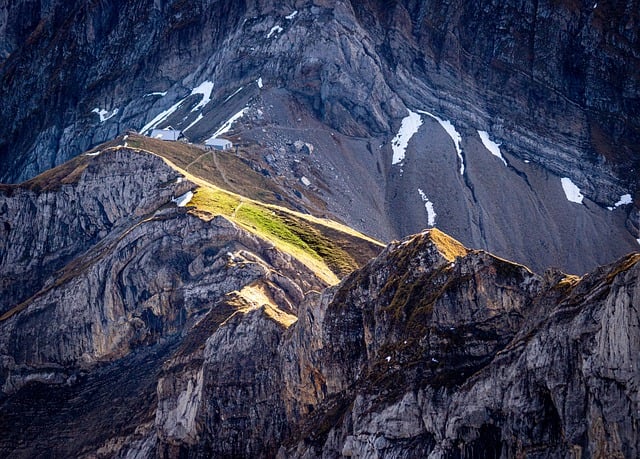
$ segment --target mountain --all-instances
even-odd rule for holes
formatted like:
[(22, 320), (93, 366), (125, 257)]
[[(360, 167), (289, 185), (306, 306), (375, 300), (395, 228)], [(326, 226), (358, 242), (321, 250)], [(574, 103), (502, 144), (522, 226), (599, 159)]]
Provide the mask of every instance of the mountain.
[[(17, 0), (0, 5), (0, 412), (0, 457), (160, 458), (251, 457), (490, 458), (639, 457), (640, 380), (640, 204), (637, 178), (640, 138), (640, 5), (637, 0), (575, 1), (290, 0), (276, 4), (259, 0), (178, 0), (105, 1)], [(206, 147), (215, 138), (232, 147), (222, 151)], [(170, 130), (175, 141), (165, 141), (156, 129)]]
[[(640, 320), (640, 255), (632, 254), (579, 278), (551, 269), (542, 275), (481, 250), (471, 250), (435, 228), (383, 246), (341, 224), (276, 205), (279, 193), (267, 179), (234, 153), (201, 150), (186, 144), (159, 141), (131, 134), (100, 146), (22, 184), (1, 186), (0, 205), (2, 304), (0, 308), (0, 450), (3, 457), (398, 457), (634, 457), (639, 454), (638, 407)], [(249, 189), (251, 196), (237, 194), (221, 184)]]
[(0, 114), (0, 181), (18, 184), (130, 129), (147, 134), (152, 126), (181, 128), (193, 143), (202, 143), (216, 133), (234, 141), (244, 159), (273, 179), (298, 210), (337, 219), (387, 242), (435, 225), (470, 246), (483, 248), (541, 270), (554, 266), (579, 275), (637, 249), (640, 226), (637, 171), (640, 140), (640, 47), (638, 43), (639, 1), (495, 1), (490, 4), (456, 1), (293, 1), (283, 2), (203, 0), (195, 2), (172, 0), (100, 2), (17, 0), (0, 8), (0, 77), (4, 110)]

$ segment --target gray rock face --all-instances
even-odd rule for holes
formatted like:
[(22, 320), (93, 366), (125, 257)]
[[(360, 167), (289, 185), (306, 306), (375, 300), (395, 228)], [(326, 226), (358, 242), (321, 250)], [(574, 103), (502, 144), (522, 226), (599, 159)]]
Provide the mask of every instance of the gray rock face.
[[(0, 118), (0, 182), (20, 182), (128, 129), (141, 130), (147, 123), (184, 129), (191, 140), (202, 143), (244, 108), (248, 110), (226, 131), (257, 169), (287, 180), (287, 186), (300, 196), (299, 208), (309, 210), (309, 201), (320, 200), (328, 213), (387, 242), (430, 226), (419, 188), (436, 210), (436, 225), (468, 245), (483, 248), (542, 270), (550, 266), (581, 274), (637, 248), (637, 151), (640, 144), (637, 15), (637, 1), (578, 5), (574, 2), (493, 2), (490, 6), (453, 2), (308, 1), (273, 5), (268, 2), (156, 1), (104, 3), (18, 1), (4, 6), (0, 13), (2, 102), (6, 108)], [(419, 131), (408, 141), (405, 163), (392, 165), (392, 143), (408, 110), (425, 110), (451, 123), (460, 134), (465, 175), (454, 174), (461, 165), (452, 142), (433, 119), (425, 116)], [(487, 131), (501, 147), (509, 167), (496, 172), (499, 164), (478, 141), (477, 130)], [(583, 207), (568, 203), (558, 185), (561, 177), (570, 178), (587, 198)], [(313, 154), (289, 154), (287, 144), (299, 141), (314, 146)], [(628, 193), (632, 200), (612, 213), (605, 211)], [(211, 82), (210, 93), (200, 85)]]
[(313, 319), (298, 321), (295, 341), (288, 343), (294, 350), (308, 341), (313, 349), (290, 376), (294, 386), (314, 375), (313, 381), (322, 381), (321, 388), (304, 401), (317, 400), (318, 405), (306, 404), (304, 441), (280, 451), (280, 457), (566, 457), (570, 455), (634, 457), (640, 444), (634, 425), (637, 419), (638, 398), (633, 389), (638, 382), (638, 338), (635, 328), (639, 318), (633, 305), (638, 294), (638, 255), (630, 256), (580, 279), (550, 272), (544, 279), (521, 267), (475, 251), (451, 262), (434, 248), (443, 242), (420, 236), (390, 249), (364, 269), (345, 280), (336, 291), (329, 291), (308, 310)]
[[(0, 311), (5, 312), (9, 306), (17, 304), (42, 288), (45, 281), (68, 262), (99, 242), (106, 242), (106, 237), (117, 228), (125, 228), (188, 189), (191, 185), (186, 182), (178, 183), (179, 174), (164, 165), (160, 158), (146, 154), (136, 154), (137, 161), (131, 161), (131, 150), (111, 149), (94, 156), (85, 155), (21, 186), (5, 186), (0, 197), (0, 239), (3, 249), (0, 253), (0, 267), (6, 274), (2, 279), (2, 293), (0, 301)], [(31, 280), (25, 284), (24, 278)]]
[[(173, 198), (195, 187), (156, 155), (126, 147), (112, 147), (95, 156), (83, 156), (24, 185), (3, 187), (3, 205), (17, 222), (28, 212), (42, 228), (56, 228), (56, 232), (3, 232), (2, 278), (11, 280), (41, 264), (42, 285), (20, 290), (8, 281), (0, 329), (0, 451), (4, 457), (35, 457), (42, 451), (65, 457), (434, 457), (635, 457), (640, 451), (638, 432), (639, 335), (640, 255), (633, 254), (580, 278), (550, 270), (543, 276), (482, 251), (470, 250), (434, 228), (391, 244), (377, 257), (330, 289), (301, 262), (222, 217), (204, 219), (188, 208), (177, 207)], [(72, 235), (97, 216), (99, 227), (86, 238), (60, 239), (58, 226), (66, 225)], [(71, 222), (63, 218), (72, 208), (76, 214)]]
[[(123, 356), (138, 346), (150, 344), (181, 331), (184, 326), (229, 292), (261, 279), (268, 283), (280, 305), (290, 312), (306, 290), (323, 286), (309, 270), (222, 218), (205, 222), (176, 207), (171, 200), (194, 186), (155, 155), (120, 147), (107, 150), (95, 157), (85, 156), (65, 166), (59, 172), (64, 177), (58, 189), (39, 190), (39, 185), (53, 177), (41, 177), (24, 185), (6, 188), (3, 205), (5, 222), (31, 222), (21, 231), (9, 228), (2, 236), (3, 322), (4, 332), (0, 346), (4, 360), (2, 385), (5, 393), (12, 393), (29, 380), (67, 378), (64, 368), (89, 366)], [(23, 281), (33, 274), (33, 284)], [(286, 265), (292, 270), (287, 279)]]

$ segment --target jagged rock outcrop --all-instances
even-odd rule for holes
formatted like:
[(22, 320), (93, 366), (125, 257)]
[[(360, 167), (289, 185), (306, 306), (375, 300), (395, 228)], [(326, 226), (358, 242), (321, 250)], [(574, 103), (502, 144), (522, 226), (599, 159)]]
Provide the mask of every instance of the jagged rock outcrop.
[[(3, 187), (3, 201), (15, 216), (30, 211), (42, 227), (73, 226), (61, 217), (72, 201), (80, 223), (101, 208), (102, 226), (87, 239), (74, 238), (55, 264), (51, 243), (32, 244), (37, 232), (25, 231), (22, 240), (10, 231), (3, 233), (3, 248), (11, 240), (14, 263), (2, 264), (3, 278), (16, 278), (13, 270), (29, 271), (18, 255), (25, 246), (47, 274), (41, 286), (32, 292), (13, 290), (0, 321), (0, 452), (11, 457), (38, 457), (44, 451), (55, 455), (81, 457), (463, 457), (634, 457), (639, 453), (637, 388), (640, 376), (639, 254), (632, 254), (581, 278), (550, 270), (541, 277), (524, 267), (482, 251), (471, 250), (434, 228), (389, 245), (380, 255), (331, 288), (297, 258), (223, 217), (203, 214), (203, 209), (177, 206), (175, 195), (197, 187), (158, 155), (123, 146), (104, 149), (99, 155), (82, 157), (29, 183)], [(131, 176), (141, 178), (141, 187), (116, 186), (109, 177), (126, 184)], [(51, 232), (44, 242), (60, 237)], [(34, 206), (17, 206), (28, 199)]]
[[(194, 186), (157, 156), (127, 148), (117, 147), (108, 149), (95, 156), (84, 156), (22, 186), (5, 187), (3, 199), (3, 225), (12, 225), (2, 235), (3, 308), (1, 317), (3, 329), (0, 347), (4, 362), (2, 384), (4, 393), (12, 393), (28, 381), (41, 378), (62, 381), (70, 377), (65, 368), (78, 368), (125, 356), (138, 346), (152, 344), (180, 331), (191, 321), (226, 294), (262, 279), (267, 282), (276, 305), (291, 314), (306, 290), (324, 286), (308, 268), (220, 216), (209, 221), (195, 217), (171, 201)], [(55, 189), (39, 187), (55, 181), (54, 173), (59, 181)], [(32, 284), (23, 281), (33, 275)]]
[(312, 374), (323, 383), (322, 389), (306, 399), (320, 402), (306, 405), (303, 441), (280, 452), (280, 457), (540, 457), (564, 457), (574, 454), (583, 457), (635, 457), (640, 444), (636, 429), (638, 400), (634, 392), (640, 378), (637, 335), (638, 255), (632, 255), (580, 279), (550, 272), (542, 278), (521, 267), (481, 252), (454, 251), (458, 259), (446, 255), (452, 242), (433, 232), (389, 249), (374, 262), (352, 276), (306, 311), (313, 319), (304, 321), (305, 309), (295, 329), (298, 338), (290, 345), (295, 349), (305, 341), (323, 343), (308, 353), (304, 373), (298, 369), (290, 374), (294, 386), (303, 380), (294, 376)]
[[(364, 1), (233, 2), (213, 1), (74, 2), (19, 0), (0, 9), (0, 73), (6, 117), (0, 119), (0, 181), (19, 182), (63, 162), (94, 145), (126, 131), (156, 125), (185, 129), (189, 139), (200, 143), (222, 129), (240, 146), (244, 157), (275, 180), (283, 180), (284, 188), (301, 209), (313, 210), (309, 202), (321, 202), (327, 213), (387, 242), (435, 224), (471, 247), (479, 247), (542, 270), (554, 266), (579, 275), (637, 248), (637, 151), (640, 144), (638, 70), (640, 65), (637, 0), (618, 2), (526, 2), (516, 5), (508, 0), (479, 5), (466, 2)], [(405, 162), (394, 163), (394, 141), (409, 110), (430, 112), (456, 129), (461, 138), (460, 155), (436, 119), (424, 114), (417, 133), (407, 139)], [(566, 201), (559, 179), (570, 178), (586, 198), (583, 204)], [(504, 166), (480, 141), (479, 130), (501, 145)], [(289, 154), (288, 144), (299, 141), (315, 146), (312, 154)], [(567, 250), (573, 238), (584, 242)]]

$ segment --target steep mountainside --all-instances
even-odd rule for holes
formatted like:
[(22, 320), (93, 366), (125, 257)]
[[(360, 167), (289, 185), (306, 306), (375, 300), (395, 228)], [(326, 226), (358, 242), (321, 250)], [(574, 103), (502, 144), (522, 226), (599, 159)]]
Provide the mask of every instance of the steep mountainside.
[(540, 269), (553, 265), (580, 274), (637, 248), (640, 226), (637, 193), (638, 152), (640, 141), (640, 49), (638, 29), (640, 5), (637, 0), (588, 2), (562, 1), (381, 1), (305, 0), (284, 2), (204, 0), (189, 2), (175, 0), (100, 2), (19, 0), (0, 7), (0, 77), (4, 110), (0, 114), (0, 182), (21, 182), (127, 130), (147, 132), (153, 126), (181, 128), (193, 142), (202, 142), (215, 134), (229, 137), (241, 148), (240, 155), (281, 185), (283, 197), (299, 208), (332, 216), (386, 241), (435, 225), (468, 245), (485, 248)]
[[(168, 457), (436, 457), (635, 457), (640, 454), (638, 385), (640, 376), (640, 254), (632, 254), (581, 278), (548, 270), (543, 276), (483, 251), (470, 250), (435, 228), (392, 243), (385, 248), (344, 226), (233, 193), (208, 180), (236, 183), (252, 173), (245, 163), (228, 152), (224, 167), (196, 167), (182, 168), (170, 158), (189, 154), (191, 146), (165, 144), (133, 136), (102, 146), (21, 185), (5, 185), (0, 191), (0, 278), (2, 282), (0, 329), (0, 454), (4, 457)], [(253, 190), (256, 195), (275, 196), (267, 180)], [(154, 153), (132, 146), (138, 141), (165, 148)], [(37, 280), (27, 286), (22, 280), (33, 276)]]

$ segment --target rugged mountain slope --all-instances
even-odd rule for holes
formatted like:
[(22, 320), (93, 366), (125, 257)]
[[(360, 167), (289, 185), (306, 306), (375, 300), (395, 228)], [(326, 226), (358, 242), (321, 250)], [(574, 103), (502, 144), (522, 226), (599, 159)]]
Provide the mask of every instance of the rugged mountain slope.
[[(2, 450), (33, 458), (52, 448), (58, 455), (73, 456), (88, 451), (110, 454), (129, 435), (145, 433), (152, 427), (156, 406), (171, 389), (158, 387), (158, 374), (164, 362), (173, 359), (181, 370), (195, 361), (180, 362), (180, 354), (200, 350), (216, 327), (236, 314), (258, 316), (276, 338), (295, 320), (295, 312), (306, 291), (321, 289), (381, 250), (379, 244), (342, 226), (234, 195), (187, 173), (199, 185), (186, 179), (179, 169), (155, 154), (125, 146), (104, 145), (24, 184), (3, 186), (0, 197), (2, 304), (0, 308), (3, 420)], [(24, 418), (24, 409), (39, 411), (34, 425)], [(30, 446), (21, 447), (22, 427)], [(240, 173), (227, 168), (230, 181)], [(182, 207), (193, 197), (189, 211)], [(260, 349), (273, 345), (269, 340)]]
[[(128, 129), (145, 130), (153, 125), (181, 127), (197, 143), (220, 131), (242, 146), (245, 159), (282, 181), (285, 196), (298, 191), (315, 204), (297, 203), (310, 210), (319, 209), (385, 241), (435, 225), (469, 245), (485, 248), (541, 269), (555, 265), (579, 274), (637, 248), (640, 215), (637, 202), (639, 84), (638, 2), (496, 1), (490, 3), (404, 1), (304, 1), (272, 3), (260, 1), (164, 1), (78, 2), (20, 0), (0, 8), (2, 110), (0, 126), (1, 181), (22, 181)], [(586, 198), (581, 202), (567, 201), (561, 178), (570, 179)], [(479, 132), (500, 145), (503, 161), (491, 155)], [(443, 127), (459, 141), (459, 152)], [(302, 179), (310, 185), (297, 191)]]
[[(471, 250), (434, 228), (389, 245), (378, 256), (328, 289), (336, 277), (380, 249), (374, 242), (339, 225), (237, 195), (204, 181), (205, 175), (232, 182), (244, 163), (230, 154), (226, 169), (199, 167), (195, 176), (166, 159), (193, 147), (179, 145), (162, 156), (129, 146), (106, 145), (27, 183), (2, 187), (1, 245), (2, 311), (0, 318), (0, 450), (5, 457), (332, 457), (347, 456), (370, 457), (635, 457), (639, 453), (637, 388), (640, 375), (639, 254), (633, 254), (580, 278), (551, 270), (543, 276), (482, 251)], [(38, 285), (19, 285), (32, 269), (43, 273)], [(25, 216), (37, 223), (23, 227), (7, 226)], [(59, 238), (63, 227), (74, 237), (69, 242)], [(146, 141), (134, 136), (118, 143)]]

